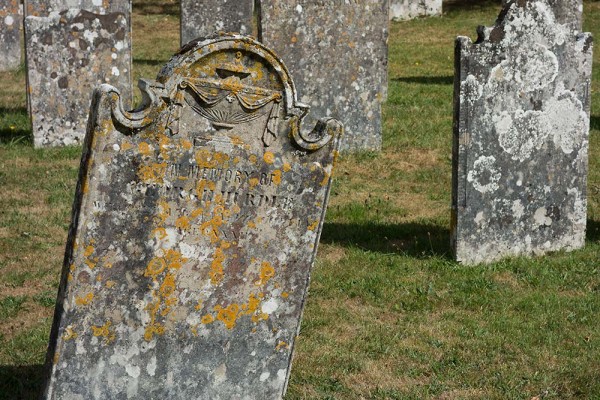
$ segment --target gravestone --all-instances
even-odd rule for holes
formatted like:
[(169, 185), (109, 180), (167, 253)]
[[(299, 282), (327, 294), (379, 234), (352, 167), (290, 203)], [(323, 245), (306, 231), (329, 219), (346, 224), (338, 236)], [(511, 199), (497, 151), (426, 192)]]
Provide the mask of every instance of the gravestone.
[(48, 16), (52, 13), (58, 13), (70, 9), (80, 9), (99, 14), (106, 14), (116, 12), (124, 13), (129, 20), (131, 12), (131, 0), (25, 0), (25, 10), (26, 16), (33, 16), (44, 17)]
[(21, 24), (22, 16), (19, 9), (19, 0), (0, 0), (0, 71), (8, 71), (17, 69), (20, 65), (21, 61)]
[(80, 144), (84, 136), (93, 86), (103, 83), (111, 83), (125, 92), (125, 103), (129, 106), (131, 99), (131, 44), (129, 18), (123, 13), (96, 14), (83, 10), (71, 9), (57, 13), (53, 13), (48, 17), (40, 17), (28, 16), (25, 21), (28, 80), (28, 97), (34, 137), (34, 145), (38, 147)]
[(84, 153), (48, 355), (49, 376), (44, 399), (98, 398), (199, 399), (281, 399), (287, 385), (292, 355), (327, 202), (334, 159), (342, 129), (340, 123), (330, 119), (320, 121), (309, 135), (299, 126), (308, 109), (297, 102), (294, 86), (285, 66), (270, 50), (247, 36), (226, 35), (188, 44), (162, 69), (156, 81), (140, 81), (145, 101), (138, 111), (124, 112), (118, 90), (105, 84), (95, 92)]
[(216, 32), (234, 32), (246, 35), (255, 35), (254, 0), (181, 0), (181, 44), (183, 45), (194, 39), (201, 37), (206, 37)]
[[(556, 21), (562, 24), (566, 24), (572, 28), (576, 32), (580, 32), (582, 29), (583, 0), (547, 0), (554, 13)], [(511, 0), (503, 0), (503, 6), (506, 6)]]
[(414, 19), (419, 17), (432, 16), (438, 16), (442, 14), (442, 0), (390, 0), (390, 19), (397, 21)]
[(459, 37), (456, 43), (456, 67), (453, 180), (453, 242), (457, 260), (470, 264), (493, 261), (508, 256), (543, 254), (551, 251), (576, 249), (584, 246), (586, 223), (586, 191), (592, 55), (592, 37), (588, 34), (574, 34), (570, 27), (556, 22), (551, 4), (544, 0), (532, 1), (517, 1), (506, 4), (495, 27), (479, 29), (479, 40), (472, 44), (469, 38)]
[(325, 115), (344, 120), (345, 133), (342, 143), (342, 150), (348, 151), (369, 150), (380, 150), (382, 125), (381, 106), (387, 95), (387, 44), (389, 13), (389, 2), (378, 0), (324, 0), (318, 1), (296, 0), (261, 0), (261, 41), (276, 50), (286, 61), (302, 95), (301, 101), (309, 104), (316, 115)]

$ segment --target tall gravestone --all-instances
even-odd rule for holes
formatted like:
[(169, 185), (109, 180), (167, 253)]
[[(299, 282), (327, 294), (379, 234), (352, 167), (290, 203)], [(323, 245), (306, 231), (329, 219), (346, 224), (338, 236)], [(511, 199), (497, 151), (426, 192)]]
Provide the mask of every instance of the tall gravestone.
[(201, 37), (206, 37), (216, 32), (234, 32), (246, 35), (255, 34), (254, 4), (255, 0), (181, 0), (181, 44), (183, 45), (194, 39)]
[(327, 202), (335, 154), (342, 128), (336, 120), (321, 120), (309, 135), (299, 128), (307, 109), (296, 102), (296, 92), (287, 69), (271, 50), (245, 36), (221, 36), (189, 44), (162, 69), (156, 81), (140, 82), (146, 103), (136, 112), (124, 112), (118, 90), (105, 84), (95, 93), (84, 153), (48, 355), (48, 374), (45, 399), (115, 399), (126, 398), (171, 399), (280, 399), (286, 389), (292, 355)]
[(124, 13), (128, 19), (131, 13), (131, 0), (25, 0), (25, 14), (28, 16), (46, 17), (52, 13), (58, 13), (73, 8), (82, 9), (91, 12), (101, 14), (106, 14), (114, 12), (119, 12)]
[(47, 17), (28, 16), (25, 21), (26, 39), (26, 52), (28, 76), (28, 98), (33, 130), (34, 145), (38, 147), (80, 144), (85, 134), (85, 129), (93, 87), (102, 83), (110, 83), (120, 88), (125, 94), (125, 101), (129, 105), (131, 101), (131, 32), (129, 15), (119, 12), (104, 14), (97, 14), (79, 9), (70, 9), (66, 11), (53, 12)]
[(21, 61), (21, 26), (22, 16), (20, 12), (19, 0), (0, 0), (0, 71), (8, 71), (17, 69), (20, 65)]
[(380, 150), (382, 125), (381, 106), (387, 95), (387, 44), (389, 13), (389, 0), (327, 0), (317, 1), (295, 0), (261, 0), (261, 41), (275, 49), (286, 61), (302, 95), (301, 101), (309, 104), (316, 114), (343, 118), (345, 132), (341, 150)]
[[(548, 3), (553, 10), (556, 21), (561, 24), (565, 24), (567, 25), (576, 32), (580, 32), (582, 29), (583, 0), (548, 0)], [(505, 6), (512, 0), (503, 0), (503, 6)]]
[(584, 246), (586, 223), (586, 191), (592, 55), (592, 37), (588, 34), (575, 35), (570, 26), (556, 21), (553, 6), (545, 0), (531, 1), (513, 1), (506, 4), (494, 27), (480, 28), (478, 41), (472, 44), (469, 38), (459, 37), (456, 44), (456, 65), (453, 180), (453, 240), (457, 260), (471, 264), (496, 260), (506, 256), (540, 254), (561, 249), (572, 250)]
[(442, 0), (390, 0), (390, 19), (396, 21), (413, 19), (418, 17), (433, 16), (437, 16), (442, 14)]

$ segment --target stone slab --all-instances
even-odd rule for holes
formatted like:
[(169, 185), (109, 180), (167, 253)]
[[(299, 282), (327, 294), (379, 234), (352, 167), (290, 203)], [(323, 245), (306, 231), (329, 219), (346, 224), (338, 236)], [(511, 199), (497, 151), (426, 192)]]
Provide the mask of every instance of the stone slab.
[(506, 4), (495, 27), (479, 29), (479, 40), (472, 44), (469, 38), (459, 37), (456, 43), (456, 65), (453, 178), (453, 244), (457, 260), (470, 264), (493, 261), (510, 256), (542, 254), (552, 251), (577, 249), (584, 245), (586, 226), (586, 192), (592, 56), (592, 39), (590, 34), (575, 35), (568, 24), (562, 25), (556, 21), (551, 5), (545, 0), (532, 1), (517, 1)]
[(21, 27), (22, 16), (20, 12), (19, 0), (0, 0), (0, 71), (8, 71), (18, 69), (21, 62), (21, 37), (22, 39)]
[[(548, 0), (548, 3), (553, 10), (556, 21), (562, 24), (567, 24), (576, 32), (582, 32), (583, 0)], [(513, 0), (503, 0), (503, 6), (505, 6)]]
[(381, 104), (387, 98), (387, 46), (389, 11), (389, 2), (385, 0), (323, 0), (319, 1), (297, 0), (261, 0), (261, 31), (260, 40), (272, 47), (285, 59), (302, 96), (300, 100), (308, 104), (317, 115), (326, 115), (342, 120), (346, 129), (342, 145), (343, 151), (381, 150), (382, 134)]
[(395, 21), (415, 19), (419, 17), (438, 16), (442, 14), (442, 0), (390, 0), (390, 19)]
[(282, 399), (287, 384), (293, 350), (323, 221), (342, 124), (330, 119), (321, 121), (310, 134), (299, 126), (307, 110), (298, 104), (289, 72), (274, 53), (249, 37), (225, 35), (190, 44), (171, 59), (154, 81), (142, 81), (140, 85), (146, 102), (135, 112), (124, 112), (117, 89), (105, 84), (95, 92), (80, 174), (48, 356), (48, 377), (44, 399)]
[(26, 16), (33, 16), (44, 17), (49, 16), (52, 12), (56, 13), (72, 9), (80, 9), (99, 14), (106, 14), (116, 12), (120, 12), (125, 14), (129, 18), (131, 11), (132, 4), (131, 0), (25, 0), (25, 10)]
[(246, 35), (256, 35), (256, 31), (254, 13), (254, 0), (181, 0), (181, 44), (183, 45), (196, 38), (209, 36), (217, 32), (234, 32)]
[(85, 134), (92, 91), (95, 86), (105, 83), (111, 83), (124, 91), (126, 105), (131, 106), (131, 44), (129, 17), (122, 13), (94, 14), (83, 10), (72, 9), (59, 13), (54, 13), (49, 17), (38, 17), (30, 16), (25, 19), (26, 39), (26, 52), (28, 75), (28, 96), (35, 146), (39, 147), (81, 144)]

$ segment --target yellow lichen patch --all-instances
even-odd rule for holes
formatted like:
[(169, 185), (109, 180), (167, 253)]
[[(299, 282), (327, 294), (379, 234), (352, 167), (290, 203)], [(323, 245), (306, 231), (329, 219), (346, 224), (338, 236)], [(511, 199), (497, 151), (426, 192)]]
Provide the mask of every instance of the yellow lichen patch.
[(214, 322), (215, 321), (214, 317), (210, 314), (205, 314), (201, 319), (201, 323), (207, 325), (205, 324), (210, 324)]
[(249, 184), (251, 188), (252, 188), (256, 187), (259, 183), (259, 179), (257, 178), (252, 178), (249, 180)]
[(78, 335), (72, 328), (70, 324), (65, 330), (63, 335), (63, 339), (66, 341), (75, 339), (79, 336)]
[(182, 143), (182, 147), (186, 150), (190, 150), (193, 146), (192, 142), (191, 142), (187, 140), (182, 140), (181, 145)]
[(286, 298), (290, 297), (289, 296), (289, 293), (287, 292), (282, 292), (281, 295), (281, 297)]
[(105, 344), (109, 344), (116, 339), (116, 335), (114, 329), (110, 329), (112, 324), (111, 321), (107, 321), (104, 325), (100, 326), (92, 326), (93, 336), (98, 337), (103, 337), (105, 341)]
[(195, 305), (195, 310), (198, 311), (200, 311), (201, 310), (203, 306), (203, 302), (202, 300), (198, 300), (198, 302), (196, 306)]
[(229, 307), (224, 308), (219, 305), (215, 306), (215, 311), (217, 311), (217, 319), (223, 323), (227, 329), (231, 329), (235, 327), (238, 316), (239, 308), (239, 304), (234, 303), (227, 306)]
[(94, 297), (94, 295), (93, 293), (89, 293), (82, 297), (76, 297), (75, 302), (77, 306), (85, 306), (89, 305), (92, 301)]
[(127, 151), (133, 148), (133, 145), (128, 141), (123, 141), (120, 146), (121, 151)]
[(280, 185), (281, 183), (281, 178), (282, 174), (281, 170), (275, 170), (272, 175), (272, 180), (275, 185)]
[(165, 174), (167, 167), (166, 161), (161, 163), (153, 163), (149, 165), (141, 165), (138, 170), (138, 174), (139, 179), (145, 183), (150, 184), (162, 184)]
[(166, 261), (161, 257), (154, 257), (148, 264), (145, 271), (144, 276), (147, 277), (151, 277), (154, 279), (161, 273), (163, 272), (166, 267)]
[(320, 184), (322, 186), (326, 186), (329, 182), (330, 178), (330, 174), (326, 171), (324, 171), (324, 177)]
[(188, 217), (186, 216), (180, 216), (175, 222), (175, 226), (180, 229), (184, 230), (188, 230), (190, 227), (190, 221)]
[(162, 199), (158, 201), (158, 217), (160, 220), (160, 224), (164, 224), (167, 219), (171, 214), (171, 207), (168, 202)]
[(258, 157), (256, 155), (252, 154), (249, 157), (249, 161), (254, 164), (256, 164), (256, 163), (258, 159)]
[(279, 351), (283, 349), (287, 349), (289, 348), (289, 344), (284, 341), (279, 341), (276, 347), (276, 351)]
[(289, 172), (291, 169), (291, 165), (288, 163), (284, 163), (283, 166), (283, 171), (285, 172)]
[(110, 289), (114, 287), (116, 283), (115, 281), (109, 280), (110, 281), (106, 281), (105, 286)]
[(160, 336), (164, 334), (164, 328), (161, 324), (157, 323), (152, 323), (146, 327), (145, 330), (144, 335), (144, 339), (147, 341), (152, 341), (154, 337), (154, 335)]
[(213, 285), (218, 285), (222, 280), (224, 276), (223, 262), (225, 258), (222, 247), (218, 247), (215, 251), (211, 265), (211, 269), (209, 273), (210, 278)]
[(259, 280), (254, 284), (258, 286), (264, 285), (272, 278), (275, 276), (275, 270), (271, 264), (267, 262), (262, 262), (261, 264), (261, 268), (259, 278)]
[(313, 231), (317, 228), (319, 224), (319, 220), (315, 220), (315, 221), (309, 224), (307, 228), (309, 230)]
[(255, 222), (251, 221), (249, 221), (247, 225), (249, 228), (254, 229), (256, 228), (256, 226)]
[(95, 249), (94, 248), (92, 244), (89, 244), (84, 251), (84, 257), (89, 257), (93, 254)]
[(214, 191), (216, 186), (215, 182), (204, 180), (206, 179), (203, 179), (199, 180), (196, 186), (196, 194), (199, 199), (202, 199), (204, 195), (205, 190), (207, 190)]
[(148, 143), (144, 142), (140, 142), (138, 145), (138, 151), (144, 156), (149, 156), (153, 153), (153, 149), (152, 148)]
[(196, 151), (195, 155), (195, 159), (197, 164), (200, 168), (215, 168), (219, 165), (224, 165), (231, 157), (227, 154), (216, 152), (212, 152), (206, 149), (201, 149)]
[(273, 164), (275, 160), (275, 156), (272, 152), (266, 151), (263, 156), (263, 160), (268, 164)]
[(155, 229), (152, 231), (152, 236), (160, 240), (164, 239), (167, 237), (167, 233), (165, 228), (164, 227), (160, 227)]

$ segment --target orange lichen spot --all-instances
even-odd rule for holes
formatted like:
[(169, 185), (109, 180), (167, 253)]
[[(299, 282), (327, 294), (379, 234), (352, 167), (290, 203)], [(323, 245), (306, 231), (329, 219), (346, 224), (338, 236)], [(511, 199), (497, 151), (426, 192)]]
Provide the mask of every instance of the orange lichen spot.
[(254, 284), (258, 286), (264, 285), (272, 278), (275, 276), (275, 270), (271, 264), (267, 262), (262, 262), (261, 264), (261, 268), (259, 278), (259, 280)]
[(85, 306), (89, 305), (92, 301), (94, 297), (94, 295), (93, 293), (89, 293), (82, 297), (76, 297), (75, 302), (77, 306)]
[(141, 165), (138, 170), (138, 174), (139, 179), (146, 183), (153, 184), (163, 184), (163, 178), (165, 175), (167, 167), (166, 161), (161, 163), (153, 163), (149, 165)]
[(330, 174), (326, 171), (324, 171), (324, 177), (320, 184), (322, 186), (326, 186), (329, 182), (330, 178)]
[(82, 186), (82, 190), (83, 194), (87, 194), (89, 191), (89, 186), (87, 177), (83, 179), (85, 180), (84, 181)]
[(196, 311), (200, 311), (201, 310), (203, 306), (203, 302), (202, 300), (198, 300), (197, 305), (196, 304), (195, 309)]
[(224, 276), (223, 262), (225, 258), (222, 247), (218, 247), (215, 251), (211, 265), (211, 270), (209, 273), (210, 278), (213, 285), (218, 285), (222, 280)]
[(317, 228), (319, 224), (319, 220), (315, 220), (315, 221), (309, 224), (307, 228), (309, 230), (313, 231)]
[(205, 314), (201, 319), (201, 323), (206, 325), (209, 324), (213, 323), (215, 320), (215, 318), (210, 314)]
[(254, 229), (256, 228), (256, 226), (255, 222), (251, 221), (249, 221), (247, 225), (249, 228)]
[(202, 215), (204, 211), (202, 208), (199, 208), (195, 210), (189, 215), (194, 219)]
[(149, 342), (149, 341), (153, 340), (154, 336), (155, 335), (160, 336), (164, 334), (164, 326), (158, 323), (151, 323), (150, 325), (145, 328), (144, 337), (145, 340)]
[(256, 187), (259, 183), (259, 179), (257, 178), (252, 178), (249, 180), (249, 184), (251, 188), (252, 188)]
[(148, 143), (144, 142), (140, 142), (138, 145), (138, 150), (140, 153), (141, 154), (145, 156), (149, 156), (151, 155), (153, 151), (151, 146)]
[(148, 264), (144, 273), (144, 277), (149, 277), (156, 278), (159, 274), (163, 272), (166, 267), (166, 262), (163, 258), (159, 257), (154, 257)]
[(133, 146), (129, 141), (125, 141), (121, 143), (120, 147), (121, 151), (127, 151), (134, 147)]
[(184, 230), (188, 230), (190, 227), (190, 221), (188, 217), (186, 216), (180, 216), (175, 222), (175, 226), (180, 229)]
[(167, 237), (167, 233), (165, 228), (164, 227), (160, 227), (158, 228), (157, 228), (152, 231), (152, 235), (156, 238), (160, 240), (164, 239)]
[(114, 287), (116, 283), (115, 281), (109, 280), (110, 281), (106, 281), (105, 286), (110, 289)]
[(256, 155), (252, 154), (249, 157), (249, 161), (254, 164), (256, 164), (256, 163), (258, 159), (258, 157)]
[(281, 170), (275, 170), (272, 175), (272, 182), (277, 186), (281, 184), (281, 178), (282, 174)]
[(104, 325), (100, 326), (92, 326), (93, 335), (96, 337), (104, 337), (105, 344), (109, 344), (116, 339), (116, 335), (114, 329), (110, 329), (112, 324), (111, 321), (107, 321)]
[(78, 336), (78, 334), (74, 331), (70, 325), (65, 329), (65, 331), (63, 335), (63, 339), (66, 341), (76, 339)]
[(281, 295), (281, 297), (286, 298), (290, 297), (289, 296), (289, 293), (287, 292), (282, 292)]
[(291, 43), (296, 43), (298, 39), (297, 38), (296, 36), (292, 36), (291, 39)]
[(288, 163), (284, 163), (283, 166), (283, 171), (285, 172), (289, 172), (291, 169), (291, 165)]
[(273, 164), (275, 161), (275, 156), (272, 152), (266, 151), (263, 156), (263, 160), (268, 164)]
[(289, 348), (289, 344), (284, 341), (279, 341), (276, 347), (276, 351), (279, 351), (283, 349), (287, 349)]
[(88, 245), (84, 251), (84, 257), (90, 257), (94, 252), (94, 248), (92, 244)]
[(234, 303), (227, 306), (229, 307), (224, 308), (219, 305), (215, 306), (215, 311), (217, 311), (217, 319), (223, 323), (227, 329), (231, 329), (235, 327), (238, 316), (239, 308), (239, 304)]
[(268, 318), (268, 314), (260, 312), (260, 313), (253, 315), (251, 318), (254, 323), (257, 323), (263, 320), (267, 320)]
[(175, 280), (174, 276), (170, 273), (167, 273), (159, 289), (160, 295), (165, 298), (168, 298), (173, 295), (173, 294), (175, 290)]
[(191, 142), (188, 140), (182, 140), (181, 145), (182, 143), (182, 147), (186, 150), (190, 150), (193, 146), (192, 142)]

